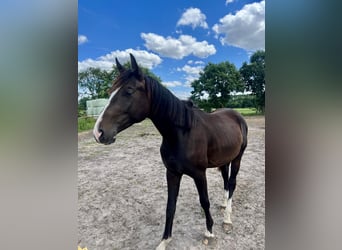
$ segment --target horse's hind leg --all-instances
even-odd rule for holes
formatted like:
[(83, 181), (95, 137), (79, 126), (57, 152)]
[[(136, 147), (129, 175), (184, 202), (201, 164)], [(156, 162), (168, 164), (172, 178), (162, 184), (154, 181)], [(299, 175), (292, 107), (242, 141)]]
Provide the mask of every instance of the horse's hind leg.
[(221, 206), (224, 208), (226, 208), (228, 204), (229, 189), (228, 187), (229, 169), (229, 164), (231, 163), (229, 163), (225, 165), (221, 167), (220, 166), (221, 173), (224, 183), (224, 189), (223, 202)]
[(231, 230), (232, 224), (231, 218), (232, 208), (232, 197), (236, 187), (236, 178), (240, 168), (241, 156), (239, 156), (231, 162), (231, 171), (230, 176), (228, 182), (228, 196), (227, 205), (224, 212), (224, 228), (227, 232)]

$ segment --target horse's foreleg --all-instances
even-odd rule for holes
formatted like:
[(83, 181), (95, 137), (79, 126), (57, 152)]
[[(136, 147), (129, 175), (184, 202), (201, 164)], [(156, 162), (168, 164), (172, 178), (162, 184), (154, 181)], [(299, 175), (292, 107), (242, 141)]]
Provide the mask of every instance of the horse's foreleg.
[(171, 242), (173, 221), (176, 208), (176, 204), (182, 175), (178, 175), (173, 173), (168, 170), (167, 171), (167, 179), (168, 193), (168, 197), (166, 213), (166, 219), (165, 228), (163, 236), (163, 238), (160, 244), (158, 245), (157, 250), (164, 250), (169, 242)]
[(205, 213), (206, 219), (206, 225), (207, 229), (205, 233), (205, 237), (209, 238), (213, 238), (214, 236), (212, 229), (213, 225), (213, 220), (210, 213), (210, 204), (208, 196), (207, 184), (206, 175), (204, 171), (202, 174), (195, 178), (194, 179), (199, 195), (200, 199), (200, 203)]

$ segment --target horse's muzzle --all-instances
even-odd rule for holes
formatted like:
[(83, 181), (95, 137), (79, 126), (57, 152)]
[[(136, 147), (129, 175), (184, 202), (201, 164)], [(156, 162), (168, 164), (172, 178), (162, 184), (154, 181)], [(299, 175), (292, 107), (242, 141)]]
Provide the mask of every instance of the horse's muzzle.
[(102, 142), (101, 141), (99, 141), (105, 145), (109, 145), (115, 142), (116, 138), (114, 138), (116, 137), (112, 138), (108, 140), (106, 140)]
[(115, 135), (113, 136), (106, 136), (104, 132), (100, 129), (98, 135), (99, 136), (96, 136), (94, 135), (95, 140), (99, 143), (101, 143), (105, 145), (108, 145), (114, 143), (116, 139)]

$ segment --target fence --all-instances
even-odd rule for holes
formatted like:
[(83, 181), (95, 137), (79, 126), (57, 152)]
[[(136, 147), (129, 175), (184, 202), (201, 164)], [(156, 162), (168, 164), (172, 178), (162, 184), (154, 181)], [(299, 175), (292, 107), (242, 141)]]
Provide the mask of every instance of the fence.
[(103, 98), (99, 99), (91, 100), (86, 101), (87, 111), (86, 110), (87, 116), (92, 117), (96, 117), (100, 115), (100, 114), (103, 110), (105, 106), (108, 102), (108, 99)]

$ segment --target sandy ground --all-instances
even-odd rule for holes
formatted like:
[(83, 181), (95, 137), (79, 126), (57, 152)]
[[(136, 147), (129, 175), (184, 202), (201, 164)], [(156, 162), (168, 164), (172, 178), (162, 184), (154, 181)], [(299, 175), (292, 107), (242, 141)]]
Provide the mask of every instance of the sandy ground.
[[(159, 149), (161, 142), (161, 137), (150, 121), (146, 119), (143, 123), (137, 124), (119, 134), (115, 143), (108, 146), (98, 144), (94, 141), (91, 131), (78, 134), (78, 230), (79, 246), (86, 247), (90, 250), (115, 249), (154, 249), (160, 242), (164, 228), (167, 193), (165, 170), (161, 160)], [(226, 234), (222, 229), (223, 215), (220, 205), (223, 197), (223, 182), (220, 172), (215, 169), (207, 169), (209, 197), (211, 204), (211, 213), (214, 220), (213, 232), (216, 237), (209, 247), (202, 243), (205, 230), (205, 217), (200, 205), (198, 195), (193, 180), (187, 176), (183, 176), (180, 189), (173, 229), (173, 237), (167, 249), (264, 249), (265, 239), (265, 143), (265, 121), (263, 116), (246, 118), (249, 128), (249, 136), (248, 146), (242, 159), (240, 171), (237, 178), (237, 187), (233, 197), (232, 216), (234, 227), (230, 234)]]

